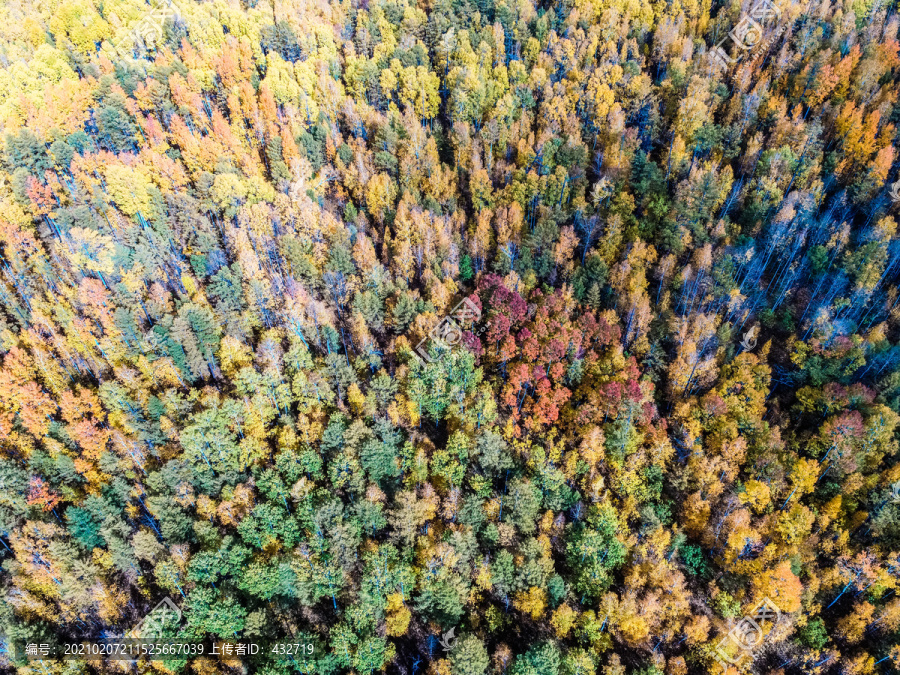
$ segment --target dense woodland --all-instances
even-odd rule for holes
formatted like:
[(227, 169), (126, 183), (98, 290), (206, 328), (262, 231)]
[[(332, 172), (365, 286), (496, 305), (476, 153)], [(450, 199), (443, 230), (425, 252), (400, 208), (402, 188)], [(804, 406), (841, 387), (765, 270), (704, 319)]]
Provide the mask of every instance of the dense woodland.
[[(702, 0), (377, 0), (181, 1), (151, 49), (130, 48), (129, 32), (152, 7), (137, 0), (8, 1), (0, 9), (0, 637), (3, 643), (125, 635), (160, 599), (171, 596), (184, 615), (168, 634), (188, 639), (308, 637), (322, 645), (312, 658), (199, 659), (139, 664), (29, 661), (3, 652), (0, 667), (16, 673), (393, 673), (407, 675), (720, 675), (715, 646), (756, 602), (769, 596), (783, 613), (745, 668), (770, 675), (876, 675), (900, 670), (900, 464), (900, 254), (897, 140), (900, 18), (892, 1), (785, 0), (762, 45), (721, 71), (706, 57), (751, 6)], [(465, 297), (482, 312), (457, 345), (431, 342), (427, 360), (413, 349)], [(448, 653), (437, 641), (452, 627), (459, 640)]]

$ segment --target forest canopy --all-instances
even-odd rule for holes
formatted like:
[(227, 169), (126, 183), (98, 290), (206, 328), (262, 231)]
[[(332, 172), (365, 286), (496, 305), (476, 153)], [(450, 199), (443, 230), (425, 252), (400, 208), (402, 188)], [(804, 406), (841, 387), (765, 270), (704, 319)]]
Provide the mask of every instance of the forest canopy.
[[(174, 640), (311, 640), (315, 654), (141, 661), (137, 673), (457, 675), (882, 675), (900, 670), (900, 265), (898, 145), (899, 18), (894, 4), (870, 0), (783, 0), (761, 21), (757, 44), (731, 45), (759, 5), (688, 0), (277, 0), (219, 0), (151, 5), (138, 0), (14, 0), (0, 6), (0, 666), (21, 675), (125, 672), (122, 661), (28, 660), (13, 644), (125, 637), (166, 597), (179, 611), (164, 637)], [(752, 651), (734, 647), (734, 629), (766, 601), (778, 610)]]

